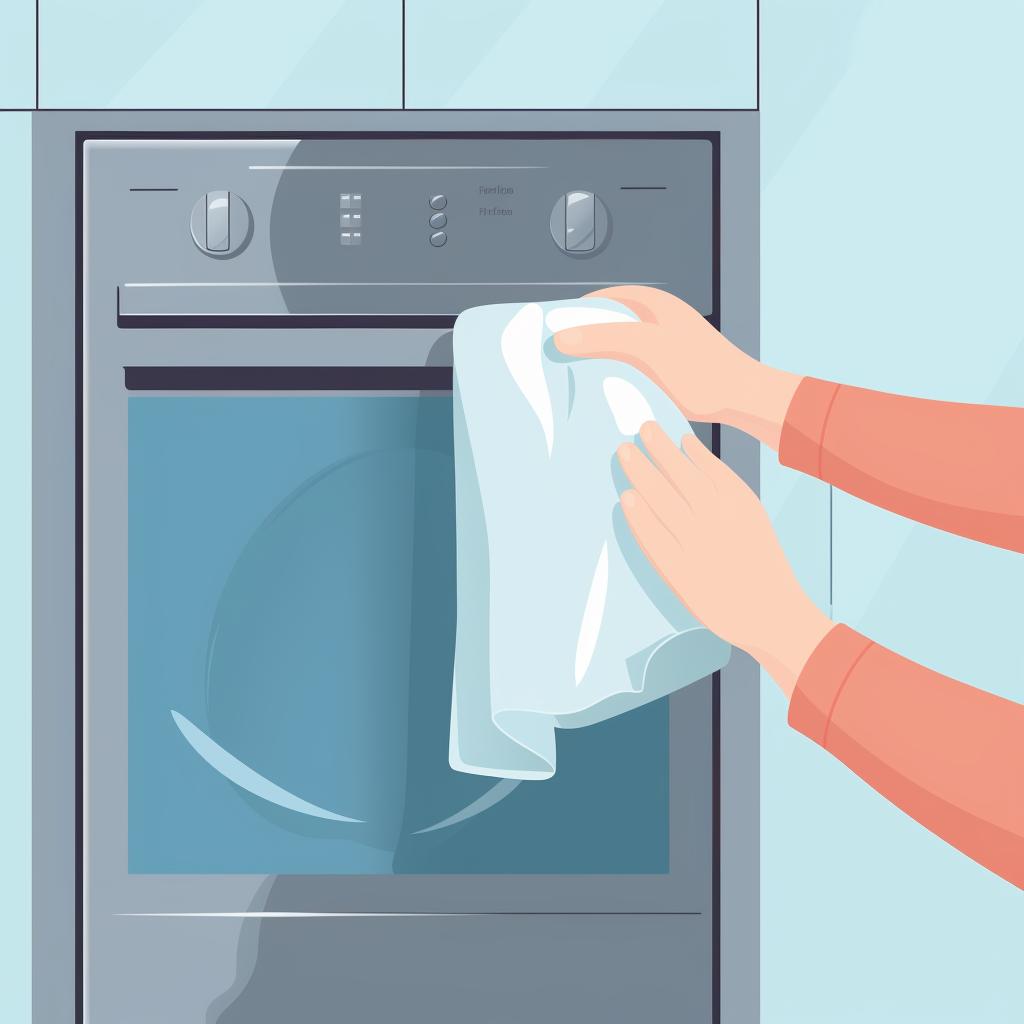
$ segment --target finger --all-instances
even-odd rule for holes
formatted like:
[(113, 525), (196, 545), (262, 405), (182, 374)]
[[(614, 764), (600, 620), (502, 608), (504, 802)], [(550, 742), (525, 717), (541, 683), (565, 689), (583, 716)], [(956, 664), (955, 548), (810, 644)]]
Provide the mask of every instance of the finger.
[(595, 357), (612, 358), (636, 364), (641, 364), (641, 353), (650, 343), (652, 326), (638, 322), (594, 324), (590, 326), (568, 328), (553, 334), (555, 346), (564, 354), (577, 357)]
[(654, 512), (644, 498), (635, 491), (624, 491), (620, 500), (624, 516), (631, 532), (643, 554), (670, 588), (682, 599), (673, 580), (681, 579), (684, 559), (683, 551), (676, 539)]
[(647, 503), (662, 522), (674, 535), (678, 535), (682, 520), (692, 516), (692, 508), (670, 482), (635, 444), (627, 443), (620, 446), (617, 453), (622, 468), (633, 487)]
[(630, 285), (621, 285), (595, 291), (587, 294), (586, 298), (604, 298), (618, 302), (632, 310), (643, 322), (658, 323), (675, 307), (681, 304), (681, 300), (670, 293), (650, 286)]
[(713, 478), (720, 476), (724, 465), (721, 461), (702, 441), (695, 433), (689, 433), (682, 438), (681, 447), (684, 452), (701, 471)]
[(717, 490), (732, 488), (754, 493), (742, 478), (704, 445), (702, 441), (694, 434), (683, 437), (682, 448), (700, 470), (705, 473)]
[(650, 421), (641, 427), (639, 435), (653, 462), (671, 482), (675, 488), (687, 501), (691, 507), (696, 507), (704, 496), (708, 493), (711, 485), (705, 474), (687, 457), (656, 422)]

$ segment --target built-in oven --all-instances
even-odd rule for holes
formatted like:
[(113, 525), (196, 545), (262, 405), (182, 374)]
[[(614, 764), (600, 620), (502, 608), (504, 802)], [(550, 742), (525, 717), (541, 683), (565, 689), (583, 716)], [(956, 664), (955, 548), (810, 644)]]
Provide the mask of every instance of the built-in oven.
[(673, 290), (719, 324), (731, 283), (722, 275), (722, 133), (718, 130), (86, 132), (79, 138), (80, 210), (79, 490), (79, 998), (84, 1021), (244, 1024), (338, 1021), (712, 1021), (721, 1011), (723, 774), (751, 778), (750, 751), (722, 746), (722, 695), (731, 685), (752, 696), (743, 658), (719, 676), (597, 726), (559, 733), (559, 771), (548, 781), (515, 782), (455, 772), (448, 758), (456, 603), (451, 328), (459, 311), (477, 304), (567, 297), (626, 281)]

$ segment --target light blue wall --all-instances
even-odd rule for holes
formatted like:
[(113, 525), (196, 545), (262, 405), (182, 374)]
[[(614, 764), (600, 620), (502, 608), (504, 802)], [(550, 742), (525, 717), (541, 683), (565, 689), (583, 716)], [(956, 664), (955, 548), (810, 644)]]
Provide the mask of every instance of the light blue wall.
[(4, 0), (0, 20), (0, 109), (32, 108), (35, 104), (35, 0)]
[[(250, 3), (245, 0), (97, 0), (40, 0), (40, 102), (43, 107), (185, 108), (384, 107), (402, 105), (402, 0), (292, 0), (288, 3)], [(632, 0), (626, 16), (618, 0), (407, 0), (407, 106), (415, 107), (633, 107), (746, 108), (756, 106), (756, 0)], [(25, 0), (12, 0), (29, 12)], [(31, 52), (21, 45), (19, 58)]]
[(499, 108), (743, 108), (756, 106), (756, 0), (603, 0), (407, 0), (408, 39), (407, 102), (410, 107)]
[(31, 237), (30, 192), (31, 114), (0, 114), (0, 193), (5, 197), (3, 243), (0, 247), (0, 343), (4, 359), (0, 376), (0, 465), (3, 469), (2, 500), (0, 504), (0, 692), (4, 693), (0, 725), (0, 791), (3, 801), (3, 836), (0, 847), (0, 1020), (17, 1024), (28, 1021), (30, 1006), (31, 864), (31, 647), (30, 638), (31, 564), (31, 336), (30, 271)]
[(237, 0), (40, 0), (40, 104), (44, 107), (103, 108), (351, 108), (401, 106), (401, 0), (289, 0), (280, 3)]
[[(1024, 248), (1024, 139), (1019, 112), (1024, 80), (1018, 45), (1024, 36), (1024, 7), (1014, 0), (939, 5), (923, 0), (762, 0), (763, 348), (765, 359), (794, 370), (905, 393), (980, 402), (1024, 403)], [(1024, 1010), (1024, 909), (1018, 892), (920, 828), (785, 724), (784, 701), (766, 687), (762, 728), (763, 1024), (1021, 1021)], [(1023, 698), (1024, 556), (997, 551), (912, 524), (838, 493), (835, 497), (833, 585), (836, 617), (930, 666), (1019, 700)], [(827, 488), (797, 478), (765, 458), (765, 497), (787, 547), (818, 602), (828, 603)]]

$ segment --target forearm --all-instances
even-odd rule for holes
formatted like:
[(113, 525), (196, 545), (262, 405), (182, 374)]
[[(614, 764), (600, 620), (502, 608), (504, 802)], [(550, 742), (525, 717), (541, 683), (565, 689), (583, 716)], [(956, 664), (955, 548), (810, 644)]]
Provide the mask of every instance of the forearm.
[(877, 506), (954, 533), (1013, 550), (1024, 551), (1024, 408), (961, 404), (906, 397), (804, 378), (791, 396), (778, 448), (781, 463), (818, 477)]
[(1024, 888), (1024, 707), (924, 668), (876, 644), (842, 624), (830, 631), (811, 655), (796, 684), (790, 704), (789, 723), (836, 756), (876, 790), (923, 825), (993, 871)]

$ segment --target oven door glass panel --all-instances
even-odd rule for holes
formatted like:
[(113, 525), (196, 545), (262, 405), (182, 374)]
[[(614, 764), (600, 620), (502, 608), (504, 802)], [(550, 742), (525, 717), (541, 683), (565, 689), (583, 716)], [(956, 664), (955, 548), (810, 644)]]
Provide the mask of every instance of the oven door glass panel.
[(450, 395), (329, 394), (277, 396), (236, 395), (150, 395), (129, 397), (128, 549), (129, 553), (129, 870), (134, 873), (261, 874), (519, 873), (642, 874), (668, 871), (668, 704), (661, 700), (598, 726), (559, 733), (559, 770), (551, 781), (517, 783), (457, 773), (447, 763), (456, 600), (452, 412)]

